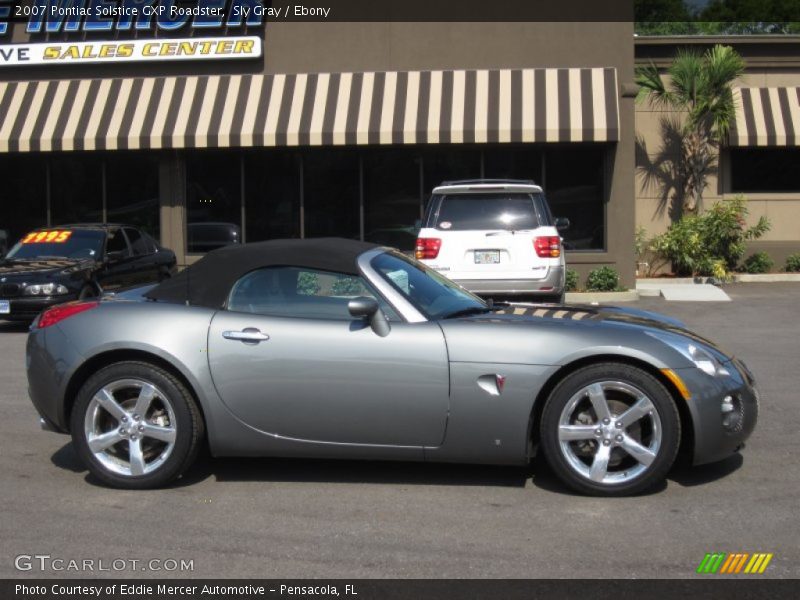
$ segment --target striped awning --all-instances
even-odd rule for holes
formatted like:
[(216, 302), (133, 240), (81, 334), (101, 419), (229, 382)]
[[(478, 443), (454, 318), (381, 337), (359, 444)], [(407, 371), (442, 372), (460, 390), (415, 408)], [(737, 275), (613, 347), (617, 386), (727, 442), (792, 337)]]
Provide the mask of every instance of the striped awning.
[(800, 146), (800, 87), (748, 87), (734, 89), (734, 98), (736, 105), (736, 119), (729, 136), (729, 145), (734, 146)]
[(570, 69), (528, 69), (204, 76), (113, 79), (0, 82), (0, 152), (271, 146), (311, 146), (330, 145), (549, 142), (617, 142), (619, 135), (617, 78), (615, 68)]

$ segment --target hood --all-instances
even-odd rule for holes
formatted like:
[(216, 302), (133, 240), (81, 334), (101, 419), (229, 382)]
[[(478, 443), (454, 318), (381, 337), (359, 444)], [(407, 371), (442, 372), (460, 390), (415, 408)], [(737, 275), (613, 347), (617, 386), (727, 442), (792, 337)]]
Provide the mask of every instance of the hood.
[(48, 276), (56, 274), (66, 269), (79, 270), (86, 268), (90, 268), (95, 262), (90, 259), (75, 259), (63, 258), (41, 259), (17, 259), (12, 258), (0, 260), (0, 280), (5, 278), (9, 281), (28, 276), (35, 275)]

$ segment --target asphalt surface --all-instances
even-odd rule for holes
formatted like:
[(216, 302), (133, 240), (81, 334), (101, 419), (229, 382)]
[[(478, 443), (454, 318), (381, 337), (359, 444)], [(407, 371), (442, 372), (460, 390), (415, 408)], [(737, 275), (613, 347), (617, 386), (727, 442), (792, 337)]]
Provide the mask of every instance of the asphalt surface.
[[(527, 468), (261, 459), (203, 459), (177, 487), (145, 492), (116, 491), (99, 486), (80, 465), (67, 437), (39, 430), (34, 409), (27, 398), (24, 365), (25, 328), (4, 324), (0, 328), (0, 577), (62, 576), (323, 577), (434, 577), (691, 577), (706, 552), (772, 552), (776, 555), (764, 576), (797, 577), (800, 573), (797, 514), (800, 473), (798, 464), (800, 364), (800, 284), (740, 284), (727, 287), (732, 303), (669, 303), (654, 297), (630, 305), (675, 316), (745, 360), (757, 378), (762, 396), (761, 420), (743, 455), (712, 466), (676, 469), (662, 487), (646, 496), (620, 499), (585, 498), (568, 493), (543, 466)], [(15, 556), (26, 554), (76, 560), (148, 559), (193, 560), (193, 572), (140, 571), (141, 567), (102, 572), (15, 570)]]

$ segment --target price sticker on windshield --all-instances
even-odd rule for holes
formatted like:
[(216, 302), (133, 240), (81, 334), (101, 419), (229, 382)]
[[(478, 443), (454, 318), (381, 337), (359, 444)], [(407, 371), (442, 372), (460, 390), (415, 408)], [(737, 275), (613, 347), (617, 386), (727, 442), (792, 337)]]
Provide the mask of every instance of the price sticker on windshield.
[(67, 241), (72, 234), (72, 231), (66, 230), (53, 230), (51, 231), (42, 231), (29, 233), (22, 241), (22, 244), (43, 243), (63, 243)]

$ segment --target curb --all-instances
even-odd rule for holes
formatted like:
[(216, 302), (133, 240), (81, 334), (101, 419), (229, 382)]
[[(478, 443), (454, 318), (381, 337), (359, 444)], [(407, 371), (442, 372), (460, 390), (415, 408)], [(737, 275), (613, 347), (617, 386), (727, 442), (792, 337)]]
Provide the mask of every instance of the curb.
[(636, 289), (618, 292), (567, 292), (565, 296), (565, 303), (572, 303), (595, 304), (604, 304), (618, 302), (629, 302), (639, 300), (639, 293)]
[(734, 276), (734, 282), (753, 283), (786, 282), (800, 282), (800, 273), (770, 273), (766, 274), (740, 274)]

